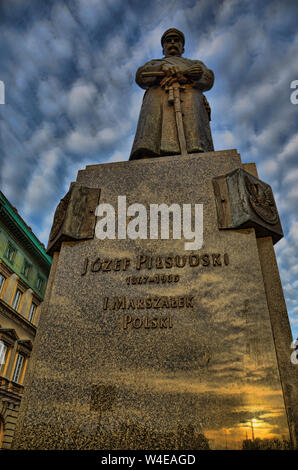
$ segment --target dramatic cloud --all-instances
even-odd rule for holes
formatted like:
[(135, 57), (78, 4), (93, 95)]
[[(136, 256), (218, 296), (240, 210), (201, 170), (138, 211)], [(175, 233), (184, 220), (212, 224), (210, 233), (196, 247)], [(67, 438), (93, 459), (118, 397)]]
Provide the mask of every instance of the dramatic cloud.
[(140, 2), (136, 0), (73, 0), (41, 2), (37, 0), (2, 0), (0, 5), (1, 29), (1, 78), (6, 86), (6, 104), (0, 106), (1, 119), (0, 174), (1, 189), (21, 213), (42, 241), (46, 243), (54, 209), (76, 176), (77, 171), (87, 164), (126, 160), (130, 152), (143, 93), (133, 81), (137, 67), (150, 59), (161, 57), (160, 38), (163, 31), (172, 26), (182, 29), (186, 36), (186, 57), (202, 59), (215, 73), (216, 79), (214, 87), (207, 95), (212, 108), (212, 130), (216, 149), (238, 148), (244, 162), (256, 161), (260, 178), (272, 184), (286, 236), (277, 246), (278, 261), (295, 337), (298, 337), (298, 267), (297, 188), (298, 164), (297, 105), (292, 104), (290, 83), (298, 78), (297, 63), (298, 41), (297, 25), (298, 3), (291, 0), (274, 0), (259, 2), (255, 0), (181, 0)]

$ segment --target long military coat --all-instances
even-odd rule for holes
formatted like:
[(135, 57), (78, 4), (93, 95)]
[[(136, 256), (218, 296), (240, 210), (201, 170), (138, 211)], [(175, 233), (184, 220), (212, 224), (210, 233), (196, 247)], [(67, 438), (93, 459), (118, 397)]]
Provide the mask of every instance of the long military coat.
[(200, 61), (192, 60), (177, 56), (153, 60), (148, 62), (137, 70), (136, 81), (139, 86), (146, 89), (139, 117), (137, 129), (131, 153), (130, 160), (146, 157), (156, 157), (166, 155), (181, 154), (178, 137), (174, 107), (168, 103), (168, 94), (158, 83), (155, 78), (143, 77), (142, 72), (159, 71), (164, 64), (178, 68), (182, 72), (196, 64), (200, 64), (203, 70), (203, 74), (199, 80), (193, 83), (185, 85), (185, 90), (181, 92), (184, 131), (188, 153), (214, 151), (209, 122), (209, 115), (206, 106), (206, 99), (202, 92), (210, 89), (214, 82), (214, 74)]

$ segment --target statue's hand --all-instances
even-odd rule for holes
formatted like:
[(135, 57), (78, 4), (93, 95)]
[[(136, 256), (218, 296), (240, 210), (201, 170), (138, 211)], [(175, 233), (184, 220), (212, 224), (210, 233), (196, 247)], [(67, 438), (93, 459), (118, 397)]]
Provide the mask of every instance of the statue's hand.
[(176, 73), (178, 69), (176, 67), (165, 64), (164, 63), (161, 67), (161, 71), (163, 71), (168, 77), (171, 76)]
[(175, 67), (170, 67), (166, 65), (162, 65), (162, 71), (165, 73), (165, 77), (161, 80), (160, 85), (161, 87), (165, 87), (165, 88), (169, 87), (175, 82), (179, 82), (180, 84), (184, 84), (188, 82), (188, 78), (179, 69)]
[(191, 67), (185, 72), (185, 75), (191, 79), (191, 80), (196, 81), (200, 79), (203, 73), (203, 69), (201, 65), (200, 64), (196, 64)]

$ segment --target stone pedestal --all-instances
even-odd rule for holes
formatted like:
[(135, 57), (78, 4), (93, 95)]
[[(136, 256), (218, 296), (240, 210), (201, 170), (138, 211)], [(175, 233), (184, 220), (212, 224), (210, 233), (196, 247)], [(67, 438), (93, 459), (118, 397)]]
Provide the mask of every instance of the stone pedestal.
[[(242, 167), (252, 174), (250, 166), (242, 166), (239, 154), (234, 149), (197, 155), (168, 157), (89, 166), (78, 174), (77, 182), (86, 187), (100, 188), (100, 203), (108, 203), (116, 207), (118, 195), (127, 196), (127, 206), (136, 202), (148, 206), (152, 204), (203, 204), (204, 228), (202, 249), (195, 251), (185, 251), (185, 240), (107, 240), (61, 241), (60, 253), (56, 251), (27, 380), (13, 447), (19, 449), (239, 449), (251, 444), (249, 440), (259, 438), (267, 447), (286, 446), (291, 437), (295, 446), (297, 410), (297, 370), (290, 364), (291, 336), (287, 316), (282, 295), (271, 238), (256, 238), (255, 228), (220, 230), (213, 180)], [(265, 266), (274, 265), (274, 296), (270, 291), (270, 274)], [(281, 320), (287, 326), (283, 330), (277, 326)]]

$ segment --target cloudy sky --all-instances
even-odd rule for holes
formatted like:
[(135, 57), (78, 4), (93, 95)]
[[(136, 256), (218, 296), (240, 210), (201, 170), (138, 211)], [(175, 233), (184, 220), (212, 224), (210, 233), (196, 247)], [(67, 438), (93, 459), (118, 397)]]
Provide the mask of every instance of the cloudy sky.
[(254, 0), (105, 0), (0, 0), (1, 42), (0, 78), (6, 86), (6, 104), (0, 106), (0, 188), (46, 245), (55, 208), (79, 170), (89, 164), (127, 160), (130, 152), (143, 93), (134, 82), (135, 69), (149, 59), (161, 57), (160, 38), (164, 30), (173, 26), (182, 30), (186, 37), (185, 57), (200, 59), (215, 72), (215, 86), (207, 94), (212, 110), (212, 131), (216, 150), (238, 148), (244, 162), (256, 162), (260, 178), (272, 185), (286, 237), (275, 246), (294, 336), (298, 337), (298, 184), (298, 143), (297, 124), (298, 106), (291, 103), (291, 82), (298, 79), (298, 34), (297, 29), (298, 3), (294, 0), (258, 1)]

